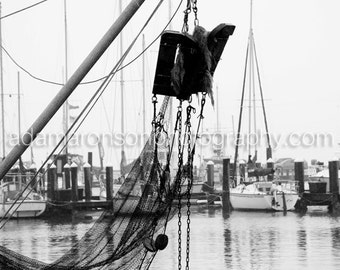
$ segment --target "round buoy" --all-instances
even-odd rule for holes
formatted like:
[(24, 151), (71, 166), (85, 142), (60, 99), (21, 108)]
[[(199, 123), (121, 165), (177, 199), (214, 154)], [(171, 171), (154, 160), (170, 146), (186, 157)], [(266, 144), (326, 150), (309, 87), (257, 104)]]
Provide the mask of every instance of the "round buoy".
[(168, 244), (168, 239), (167, 235), (163, 234), (159, 234), (161, 235), (158, 235), (155, 241), (155, 246), (158, 250), (162, 250), (166, 248)]

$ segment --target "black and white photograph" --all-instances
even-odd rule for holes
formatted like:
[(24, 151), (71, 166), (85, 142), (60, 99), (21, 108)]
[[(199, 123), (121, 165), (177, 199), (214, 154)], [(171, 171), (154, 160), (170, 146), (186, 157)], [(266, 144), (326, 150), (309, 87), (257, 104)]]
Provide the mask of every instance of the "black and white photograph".
[(20, 0), (0, 0), (0, 270), (183, 270), (315, 270), (340, 270), (340, 83), (339, 79), (340, 47), (340, 2), (336, 0)]

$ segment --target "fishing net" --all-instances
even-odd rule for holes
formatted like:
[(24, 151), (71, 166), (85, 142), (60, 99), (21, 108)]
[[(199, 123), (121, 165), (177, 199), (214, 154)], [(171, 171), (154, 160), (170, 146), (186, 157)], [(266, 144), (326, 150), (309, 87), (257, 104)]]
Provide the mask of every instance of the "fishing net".
[[(192, 183), (192, 165), (195, 146), (195, 142), (191, 143), (190, 117), (191, 111), (196, 111), (190, 104), (191, 100), (190, 95), (202, 92), (201, 107), (199, 122), (203, 119), (203, 109), (206, 93), (212, 97), (211, 86), (214, 72), (228, 38), (233, 32), (235, 27), (227, 24), (220, 24), (210, 32), (201, 27), (195, 27), (200, 31), (192, 37), (186, 34), (173, 32), (167, 32), (162, 35), (153, 92), (154, 96), (153, 100), (154, 108), (153, 130), (139, 157), (131, 165), (131, 169), (113, 200), (113, 210), (105, 210), (95, 223), (75, 245), (65, 254), (53, 263), (45, 263), (22, 255), (0, 245), (0, 269), (12, 270), (29, 269), (51, 269), (55, 270), (62, 269), (148, 269), (157, 251), (165, 248), (167, 244), (167, 238), (165, 232), (167, 222), (177, 210), (180, 218), (181, 197), (187, 194), (188, 210), (190, 206), (190, 190)], [(175, 129), (178, 133), (178, 159), (176, 176), (171, 180), (170, 166), (171, 154), (174, 143), (174, 136), (171, 141), (167, 132), (169, 113), (168, 106), (171, 95), (180, 99), (180, 104), (177, 114)], [(182, 119), (182, 99), (188, 99), (187, 116), (185, 123), (185, 131), (181, 135)], [(166, 95), (157, 115), (156, 113), (156, 94)], [(183, 166), (184, 139), (187, 146), (187, 162)], [(179, 85), (178, 89), (187, 91), (172, 94), (175, 83)], [(178, 207), (172, 207), (173, 198), (178, 198)], [(181, 187), (185, 181), (188, 189), (181, 191)], [(198, 123), (197, 134), (199, 129)]]
[[(164, 226), (174, 211), (170, 206), (175, 195), (176, 185), (171, 185), (167, 163), (169, 159), (169, 145), (168, 137), (165, 127), (169, 97), (165, 97), (156, 120), (157, 124), (145, 146), (113, 200), (113, 210), (105, 210), (94, 224), (78, 242), (63, 256), (51, 264), (45, 263), (22, 255), (0, 245), (0, 269), (82, 269), (147, 269), (157, 251), (145, 248), (145, 244), (153, 238)], [(161, 181), (163, 188), (159, 189)]]

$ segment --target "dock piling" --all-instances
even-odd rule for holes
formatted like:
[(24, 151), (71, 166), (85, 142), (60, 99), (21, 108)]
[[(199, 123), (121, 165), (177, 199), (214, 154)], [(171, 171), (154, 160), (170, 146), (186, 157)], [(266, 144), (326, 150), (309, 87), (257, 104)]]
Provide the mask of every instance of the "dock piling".
[(301, 194), (305, 191), (304, 188), (304, 162), (302, 161), (295, 161), (294, 164), (294, 166), (295, 180), (298, 181), (299, 191), (300, 195)]
[(85, 190), (85, 201), (90, 201), (92, 196), (91, 187), (91, 182), (92, 184), (91, 177), (92, 177), (91, 172), (91, 165), (89, 163), (85, 163), (83, 166), (84, 170), (84, 174)]
[(339, 193), (338, 180), (338, 161), (329, 161), (329, 187), (330, 193), (334, 194), (338, 194)]
[(211, 161), (210, 160), (207, 164), (207, 183), (209, 187), (209, 188), (213, 189), (214, 185), (214, 163)]
[(54, 201), (55, 199), (56, 177), (57, 178), (56, 170), (56, 166), (53, 164), (48, 168), (47, 175), (47, 197), (50, 201)]
[(107, 166), (106, 169), (106, 199), (107, 201), (111, 201), (113, 198), (113, 193), (112, 195), (113, 189), (113, 167), (109, 166)]
[(70, 170), (70, 166), (67, 162), (64, 166), (65, 183), (65, 189), (70, 189), (71, 187), (71, 181)]
[(230, 159), (228, 158), (224, 159), (223, 160), (223, 177), (222, 194), (222, 198), (223, 216), (225, 217), (229, 217), (229, 213), (231, 208), (230, 201), (230, 185), (229, 181), (230, 177)]
[(71, 175), (72, 189), (71, 198), (73, 202), (77, 202), (78, 200), (78, 167), (76, 163), (72, 163), (70, 167)]

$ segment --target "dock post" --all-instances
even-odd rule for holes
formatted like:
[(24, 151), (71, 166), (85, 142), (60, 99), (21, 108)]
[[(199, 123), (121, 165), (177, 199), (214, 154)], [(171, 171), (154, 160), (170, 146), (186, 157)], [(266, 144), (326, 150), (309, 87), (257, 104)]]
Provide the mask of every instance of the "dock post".
[(92, 178), (91, 171), (91, 165), (87, 163), (86, 162), (83, 166), (84, 170), (84, 174), (85, 188), (85, 201), (90, 201), (92, 196), (91, 185), (91, 176)]
[(230, 177), (230, 159), (228, 158), (224, 159), (223, 160), (223, 175), (222, 194), (222, 198), (223, 216), (225, 217), (229, 217), (230, 207), (231, 209), (230, 202), (230, 185), (229, 181)]
[(113, 193), (112, 195), (113, 189), (113, 168), (114, 167), (108, 166), (106, 168), (106, 197), (107, 201), (111, 201), (113, 198)]
[(93, 153), (92, 152), (88, 152), (88, 162), (87, 162), (90, 166), (91, 171), (92, 171), (93, 161)]
[(329, 210), (332, 211), (337, 209), (338, 211), (339, 207), (339, 193), (338, 176), (339, 164), (338, 160), (332, 160), (334, 161), (329, 161), (328, 168), (329, 166), (329, 188), (330, 192), (332, 195), (332, 202), (330, 206), (329, 205)]
[(304, 162), (302, 161), (295, 161), (294, 164), (294, 169), (295, 181), (298, 181), (298, 191), (300, 195), (301, 198), (298, 201), (296, 205), (296, 208), (301, 211), (305, 211), (307, 210), (307, 206), (305, 202), (303, 197), (304, 189)]
[(338, 161), (336, 160), (332, 161), (329, 161), (329, 187), (330, 193), (334, 194), (338, 194), (339, 193), (338, 180), (338, 169), (339, 169), (338, 165)]
[(304, 162), (302, 161), (295, 161), (294, 164), (294, 166), (295, 180), (298, 181), (299, 185), (299, 193), (301, 194), (305, 191), (304, 188)]
[[(269, 158), (267, 161), (267, 168), (270, 169), (274, 169), (274, 162), (272, 158)], [(269, 181), (273, 181), (274, 177), (274, 176), (273, 174), (269, 174), (267, 177), (268, 182)]]
[(214, 165), (213, 161), (209, 161), (207, 164), (207, 183), (209, 187), (209, 189), (213, 189), (214, 185)]
[(72, 190), (71, 193), (71, 200), (74, 202), (78, 201), (78, 168), (77, 164), (73, 162), (70, 167), (71, 175)]
[(65, 189), (70, 189), (71, 187), (71, 181), (70, 170), (70, 166), (67, 162), (64, 166), (65, 180)]
[(50, 164), (52, 165), (48, 168), (47, 175), (47, 197), (49, 200), (54, 201), (55, 199), (55, 195), (56, 177), (56, 167), (54, 164)]

